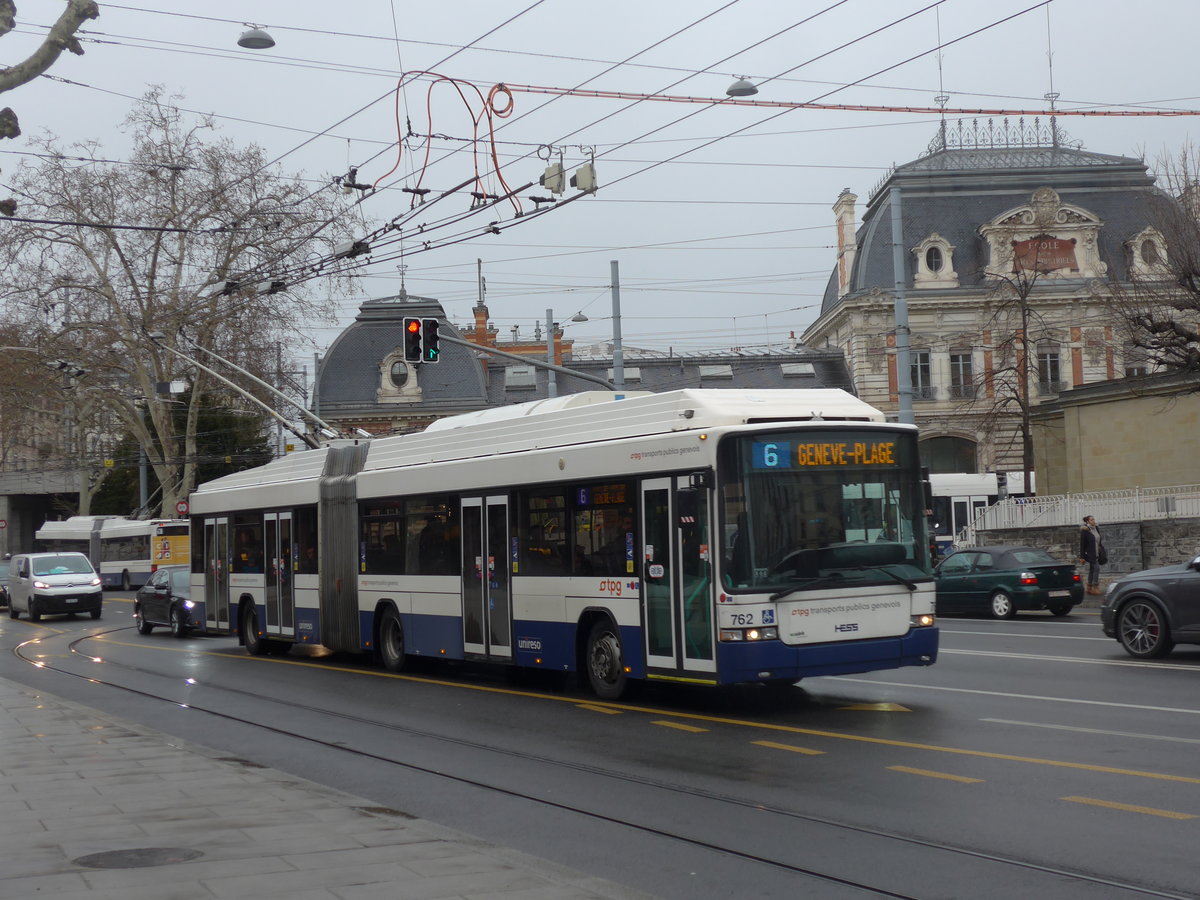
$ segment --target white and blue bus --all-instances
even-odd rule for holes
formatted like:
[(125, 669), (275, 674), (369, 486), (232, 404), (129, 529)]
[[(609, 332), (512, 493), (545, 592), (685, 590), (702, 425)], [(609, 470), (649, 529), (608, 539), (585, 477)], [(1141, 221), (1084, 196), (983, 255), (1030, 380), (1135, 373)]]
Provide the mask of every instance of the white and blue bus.
[(85, 553), (99, 574), (104, 586), (128, 591), (144, 584), (160, 565), (188, 564), (190, 556), (190, 528), (188, 520), (162, 519), (130, 519), (125, 516), (74, 516), (64, 520), (46, 521), (35, 533), (36, 546), (45, 551), (72, 551)]
[(925, 516), (926, 501), (913, 426), (886, 423), (882, 413), (839, 390), (686, 390), (614, 399), (612, 394), (591, 392), (443, 419), (421, 433), (327, 446), (205, 483), (192, 496), (192, 596), (203, 631), (237, 634), (249, 652), (258, 654), (300, 643), (369, 654), (395, 672), (413, 657), (484, 662), (581, 674), (601, 698), (615, 699), (633, 678), (713, 685), (743, 682), (791, 683), (807, 676), (855, 673), (935, 662), (938, 642)]

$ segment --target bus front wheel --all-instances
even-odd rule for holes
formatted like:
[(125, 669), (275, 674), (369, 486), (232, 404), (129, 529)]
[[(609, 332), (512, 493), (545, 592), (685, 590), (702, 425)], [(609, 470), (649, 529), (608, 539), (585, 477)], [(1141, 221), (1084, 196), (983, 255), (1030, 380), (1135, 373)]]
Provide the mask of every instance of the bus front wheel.
[(389, 607), (382, 614), (379, 626), (378, 647), (381, 663), (388, 672), (400, 672), (405, 667), (405, 649), (403, 625), (399, 615), (395, 609)]
[(599, 698), (605, 700), (617, 700), (623, 695), (627, 684), (627, 676), (624, 669), (622, 647), (618, 630), (607, 619), (601, 619), (593, 625), (589, 634), (586, 653), (587, 671), (590, 687)]

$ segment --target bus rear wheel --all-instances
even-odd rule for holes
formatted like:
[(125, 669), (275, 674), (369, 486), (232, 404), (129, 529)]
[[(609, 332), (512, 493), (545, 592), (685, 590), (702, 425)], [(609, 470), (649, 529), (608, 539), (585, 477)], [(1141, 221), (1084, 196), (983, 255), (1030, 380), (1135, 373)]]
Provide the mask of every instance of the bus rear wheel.
[(259, 656), (264, 655), (267, 650), (267, 641), (258, 633), (257, 618), (253, 605), (248, 604), (243, 607), (241, 618), (241, 633), (244, 646), (250, 655)]
[(398, 613), (395, 609), (389, 607), (382, 614), (379, 626), (378, 649), (381, 662), (386, 671), (397, 672), (402, 671), (405, 665), (405, 649), (403, 625)]
[(619, 633), (609, 620), (603, 619), (596, 622), (591, 628), (587, 642), (586, 661), (588, 678), (591, 689), (601, 700), (618, 700), (623, 694), (627, 685), (627, 676), (624, 669), (622, 648)]

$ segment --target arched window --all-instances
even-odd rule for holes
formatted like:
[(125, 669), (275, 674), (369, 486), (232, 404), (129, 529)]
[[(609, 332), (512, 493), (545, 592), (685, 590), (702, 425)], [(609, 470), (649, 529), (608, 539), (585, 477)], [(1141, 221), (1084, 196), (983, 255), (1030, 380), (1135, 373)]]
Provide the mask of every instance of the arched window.
[(401, 388), (407, 383), (409, 376), (409, 368), (405, 362), (397, 360), (393, 362), (389, 370), (389, 377), (393, 385), (397, 388)]
[(1147, 239), (1142, 241), (1141, 246), (1141, 257), (1143, 262), (1148, 266), (1153, 265), (1159, 262), (1159, 254), (1157, 246), (1153, 240)]
[(940, 273), (944, 264), (944, 259), (943, 252), (940, 246), (929, 246), (925, 256), (926, 266), (931, 273)]
[(920, 442), (920, 454), (923, 465), (927, 467), (931, 473), (978, 473), (978, 466), (975, 442), (963, 438), (947, 436), (929, 438)]

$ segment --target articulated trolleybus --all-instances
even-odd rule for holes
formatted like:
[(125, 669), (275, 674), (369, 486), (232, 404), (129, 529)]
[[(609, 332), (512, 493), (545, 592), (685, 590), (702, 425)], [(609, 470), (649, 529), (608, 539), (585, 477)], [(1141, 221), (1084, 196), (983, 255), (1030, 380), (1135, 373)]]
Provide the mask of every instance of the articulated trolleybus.
[(806, 676), (835, 675), (934, 663), (938, 641), (925, 521), (926, 498), (913, 426), (886, 423), (881, 413), (841, 390), (734, 390), (730, 389), (626, 396), (590, 392), (442, 419), (421, 433), (326, 446), (204, 484), (192, 496), (192, 594), (202, 631), (236, 634), (251, 654), (282, 651), (296, 643), (369, 654), (393, 672), (415, 657), (472, 661), (582, 674), (599, 697), (616, 700), (634, 678), (714, 685), (744, 682), (792, 683)]

